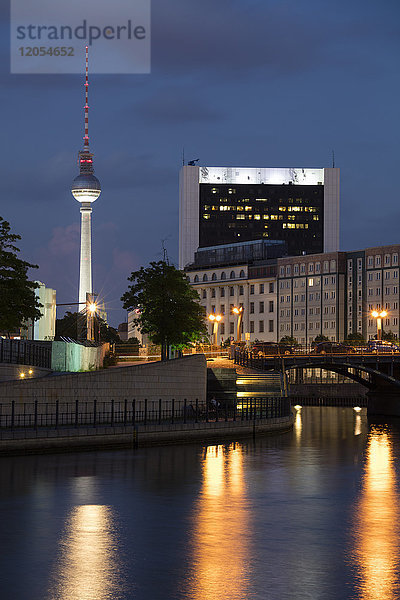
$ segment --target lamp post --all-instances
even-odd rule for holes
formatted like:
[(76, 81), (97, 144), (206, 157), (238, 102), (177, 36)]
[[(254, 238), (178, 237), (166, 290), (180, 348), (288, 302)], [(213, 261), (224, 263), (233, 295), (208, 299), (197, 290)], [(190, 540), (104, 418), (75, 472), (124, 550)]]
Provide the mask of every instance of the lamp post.
[(94, 317), (96, 313), (97, 309), (97, 304), (94, 300), (93, 295), (86, 293), (86, 313), (87, 335), (87, 341), (95, 341), (94, 321)]
[(213, 324), (213, 325), (214, 345), (217, 346), (217, 335), (219, 322), (221, 321), (222, 317), (221, 315), (212, 313), (208, 317), (208, 318)]
[(388, 314), (386, 310), (379, 311), (375, 310), (371, 312), (371, 316), (376, 319), (377, 327), (377, 340), (381, 340), (382, 338), (382, 319), (386, 317)]
[(243, 313), (243, 306), (238, 306), (240, 307), (234, 307), (232, 310), (233, 313), (237, 315), (237, 342), (240, 343), (241, 341), (241, 328)]

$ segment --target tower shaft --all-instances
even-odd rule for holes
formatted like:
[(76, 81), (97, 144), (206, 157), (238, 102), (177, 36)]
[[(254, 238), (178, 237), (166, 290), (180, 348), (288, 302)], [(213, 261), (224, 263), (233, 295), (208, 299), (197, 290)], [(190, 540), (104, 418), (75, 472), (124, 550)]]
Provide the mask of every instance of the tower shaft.
[(90, 202), (82, 202), (80, 210), (81, 214), (81, 227), (80, 250), (80, 268), (79, 291), (79, 296), (80, 310), (83, 310), (86, 302), (86, 293), (92, 294), (92, 266), (91, 243), (91, 216), (92, 210)]

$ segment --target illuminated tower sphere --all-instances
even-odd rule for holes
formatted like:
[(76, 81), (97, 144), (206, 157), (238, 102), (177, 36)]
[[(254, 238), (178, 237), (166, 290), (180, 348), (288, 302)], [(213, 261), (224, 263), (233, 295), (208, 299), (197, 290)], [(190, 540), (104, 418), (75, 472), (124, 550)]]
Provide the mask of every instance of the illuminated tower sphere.
[(85, 124), (84, 147), (78, 154), (78, 160), (80, 173), (73, 181), (71, 190), (73, 197), (81, 203), (81, 227), (80, 250), (80, 265), (79, 296), (80, 310), (85, 309), (86, 297), (87, 293), (92, 294), (92, 270), (91, 247), (91, 217), (92, 209), (91, 205), (99, 196), (101, 192), (101, 188), (99, 180), (94, 176), (93, 159), (93, 155), (89, 149), (88, 120), (88, 47), (86, 47), (86, 54), (85, 107)]

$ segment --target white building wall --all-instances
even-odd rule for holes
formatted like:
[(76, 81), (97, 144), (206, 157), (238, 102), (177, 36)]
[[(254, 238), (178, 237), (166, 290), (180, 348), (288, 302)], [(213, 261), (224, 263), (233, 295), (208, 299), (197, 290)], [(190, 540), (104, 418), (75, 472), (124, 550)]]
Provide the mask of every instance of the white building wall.
[[(242, 341), (254, 342), (255, 340), (266, 341), (277, 341), (277, 285), (275, 277), (248, 279), (248, 268), (245, 264), (218, 268), (205, 268), (187, 272), (190, 282), (200, 295), (200, 303), (205, 309), (207, 319), (210, 313), (221, 314), (222, 319), (218, 327), (218, 340), (219, 344), (230, 338), (237, 339), (237, 316), (231, 311), (234, 306), (243, 306), (244, 310), (242, 322)], [(214, 323), (207, 321), (209, 335), (212, 336)]]
[(324, 171), (324, 253), (339, 251), (339, 208), (340, 186), (340, 169), (336, 168), (325, 168)]
[(199, 167), (195, 166), (183, 166), (180, 172), (179, 185), (179, 268), (182, 269), (194, 260), (194, 255), (199, 245)]
[(41, 309), (42, 315), (40, 319), (34, 322), (33, 331), (33, 340), (46, 340), (50, 341), (54, 340), (55, 334), (56, 310), (56, 290), (46, 287), (44, 283), (36, 281), (40, 287), (35, 292), (36, 295), (42, 307)]

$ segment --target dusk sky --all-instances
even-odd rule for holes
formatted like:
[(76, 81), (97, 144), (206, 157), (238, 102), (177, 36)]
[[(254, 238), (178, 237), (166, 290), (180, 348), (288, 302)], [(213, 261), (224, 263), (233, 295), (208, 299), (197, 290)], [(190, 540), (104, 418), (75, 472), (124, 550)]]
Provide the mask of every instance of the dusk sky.
[[(288, 0), (175, 0), (171, 2), (152, 0), (152, 58), (151, 75), (93, 75), (90, 79), (90, 146), (95, 156), (95, 173), (102, 185), (102, 194), (93, 207), (93, 254), (94, 290), (104, 296), (111, 326), (126, 319), (119, 298), (126, 289), (129, 272), (162, 257), (163, 239), (171, 261), (178, 263), (178, 178), (184, 147), (186, 160), (199, 158), (199, 164), (209, 166), (332, 167), (332, 150), (335, 154), (335, 165), (341, 169), (341, 251), (400, 242), (400, 207), (397, 175), (400, 169), (399, 140), (400, 85), (399, 80), (400, 36), (400, 3), (396, 0)], [(21, 236), (22, 257), (41, 266), (32, 276), (57, 290), (57, 302), (77, 301), (79, 269), (79, 205), (70, 192), (71, 181), (78, 175), (77, 154), (83, 143), (83, 75), (10, 75), (9, 10), (1, 8), (1, 77), (2, 187), (0, 213)], [(84, 68), (84, 48), (82, 44), (82, 72)], [(96, 54), (95, 42), (89, 52)]]

